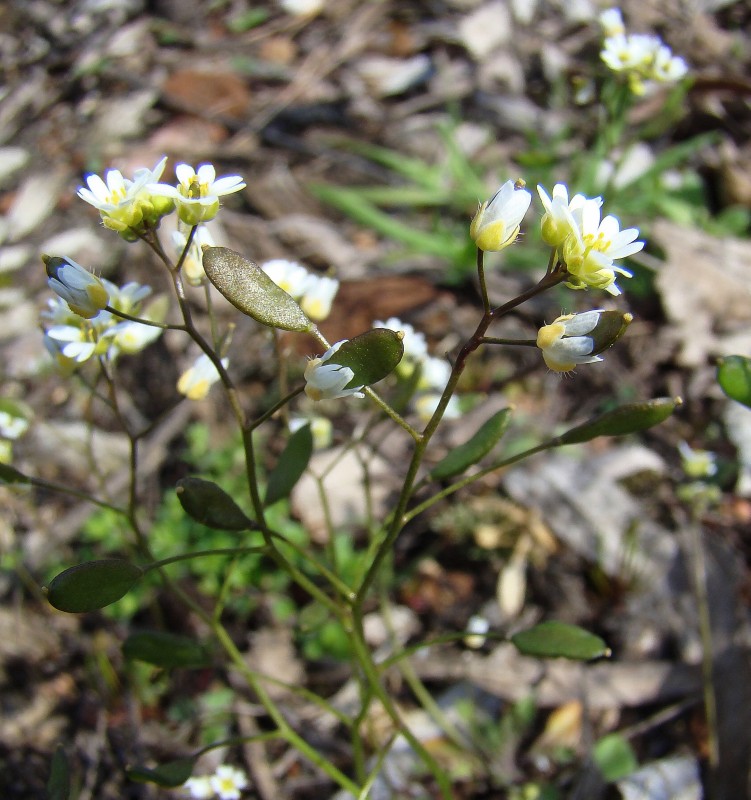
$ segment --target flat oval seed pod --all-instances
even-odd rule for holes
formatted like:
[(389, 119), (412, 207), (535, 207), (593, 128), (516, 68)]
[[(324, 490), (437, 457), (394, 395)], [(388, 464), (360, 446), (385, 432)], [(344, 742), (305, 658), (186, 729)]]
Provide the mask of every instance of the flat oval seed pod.
[(284, 330), (302, 332), (310, 331), (314, 326), (294, 299), (282, 289), (254, 262), (227, 248), (221, 247), (203, 247), (203, 267), (210, 281), (225, 298), (237, 308), (263, 325)]

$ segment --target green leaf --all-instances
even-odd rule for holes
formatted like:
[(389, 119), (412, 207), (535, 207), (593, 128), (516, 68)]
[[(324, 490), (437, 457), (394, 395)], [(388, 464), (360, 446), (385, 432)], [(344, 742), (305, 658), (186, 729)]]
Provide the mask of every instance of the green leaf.
[(69, 800), (71, 791), (70, 778), (70, 766), (67, 755), (63, 747), (60, 743), (56, 749), (51, 761), (50, 774), (46, 787), (48, 800)]
[(560, 657), (578, 660), (588, 660), (609, 655), (610, 651), (605, 642), (599, 637), (575, 625), (554, 621), (547, 621), (511, 636), (511, 640), (521, 654), (539, 657)]
[(11, 484), (17, 483), (20, 484), (26, 484), (31, 482), (31, 479), (13, 467), (7, 464), (0, 463), (0, 482)]
[(120, 599), (140, 580), (144, 573), (141, 568), (127, 561), (119, 559), (105, 559), (83, 563), (67, 569), (55, 577), (50, 583), (48, 589), (48, 600), (52, 606), (60, 610), (72, 613), (81, 613), (100, 609), (113, 603)]
[(310, 460), (313, 450), (313, 438), (310, 424), (306, 424), (292, 434), (274, 469), (269, 473), (265, 499), (265, 505), (269, 506), (281, 499), (288, 496), (304, 472)]
[(643, 403), (628, 404), (594, 418), (566, 432), (554, 440), (554, 446), (586, 442), (600, 436), (618, 436), (643, 431), (666, 420), (682, 402), (681, 398), (659, 398)]
[(511, 409), (506, 408), (496, 413), (485, 422), (468, 441), (448, 453), (431, 471), (430, 476), (436, 480), (442, 480), (459, 474), (480, 460), (491, 451), (506, 431), (510, 421)]
[(595, 743), (592, 753), (593, 759), (606, 781), (613, 782), (625, 777), (638, 769), (639, 764), (633, 749), (625, 737), (617, 733), (613, 733), (605, 736)]
[(262, 324), (278, 329), (302, 332), (311, 330), (314, 326), (294, 299), (277, 285), (256, 263), (227, 248), (221, 247), (206, 247), (203, 252), (203, 267), (209, 279), (221, 294), (238, 309)]
[(143, 783), (150, 782), (166, 788), (174, 788), (182, 785), (190, 778), (195, 764), (195, 758), (182, 758), (161, 765), (155, 768), (133, 767), (125, 772), (131, 780)]
[(751, 408), (751, 359), (747, 357), (738, 355), (733, 355), (719, 359), (718, 363), (717, 376), (718, 383), (725, 394), (732, 399), (746, 406)]
[(167, 632), (149, 631), (143, 631), (130, 634), (122, 646), (124, 656), (129, 659), (134, 659), (165, 668), (200, 668), (211, 665), (210, 653), (205, 646), (188, 637)]
[(393, 371), (402, 359), (404, 349), (401, 336), (396, 332), (385, 328), (375, 328), (349, 340), (345, 341), (331, 359), (332, 363), (351, 368), (355, 376), (345, 388), (371, 385), (381, 380)]
[(220, 530), (241, 531), (254, 527), (254, 523), (250, 520), (229, 495), (214, 482), (194, 477), (188, 477), (177, 481), (176, 492), (180, 503), (188, 515), (198, 522), (212, 528)]

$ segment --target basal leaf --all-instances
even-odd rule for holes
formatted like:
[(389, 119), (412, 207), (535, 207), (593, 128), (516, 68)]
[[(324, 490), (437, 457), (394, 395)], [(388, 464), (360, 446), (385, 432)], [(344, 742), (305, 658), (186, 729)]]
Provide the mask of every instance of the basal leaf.
[(70, 766), (67, 755), (63, 746), (58, 745), (52, 758), (50, 768), (50, 775), (46, 787), (48, 800), (70, 800), (71, 785), (70, 776)]

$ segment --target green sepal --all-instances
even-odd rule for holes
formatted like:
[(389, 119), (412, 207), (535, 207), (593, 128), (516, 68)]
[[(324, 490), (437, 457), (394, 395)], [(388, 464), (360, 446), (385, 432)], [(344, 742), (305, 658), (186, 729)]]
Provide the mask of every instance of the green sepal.
[(288, 496), (307, 467), (313, 452), (313, 438), (310, 424), (306, 424), (291, 435), (286, 446), (268, 477), (265, 499), (265, 505), (269, 506), (281, 499)]
[(62, 744), (58, 744), (52, 758), (50, 766), (50, 774), (46, 786), (47, 796), (47, 800), (70, 800), (71, 789), (70, 764), (65, 750)]
[(349, 340), (345, 341), (329, 361), (351, 369), (355, 375), (345, 388), (352, 388), (362, 386), (369, 386), (381, 380), (394, 371), (405, 353), (402, 338), (398, 332), (385, 328), (374, 328)]
[(452, 450), (431, 470), (430, 477), (436, 480), (442, 480), (459, 474), (480, 460), (491, 451), (506, 431), (510, 422), (511, 408), (505, 408), (491, 416), (476, 432), (467, 442)]
[(129, 768), (126, 772), (128, 778), (134, 781), (144, 783), (150, 782), (165, 788), (174, 788), (182, 785), (190, 778), (196, 762), (196, 758), (182, 758), (166, 763), (154, 768), (138, 767)]
[(588, 660), (610, 655), (610, 650), (601, 638), (575, 625), (556, 621), (547, 621), (512, 636), (511, 640), (519, 652), (525, 655), (546, 658), (562, 657), (574, 660)]
[(587, 442), (600, 436), (618, 436), (643, 431), (665, 421), (682, 402), (682, 398), (659, 398), (646, 402), (625, 405), (594, 418), (564, 433), (553, 441), (553, 446)]
[(48, 600), (52, 606), (62, 611), (73, 613), (82, 613), (100, 609), (109, 605), (120, 599), (140, 580), (144, 573), (141, 568), (125, 560), (112, 558), (87, 562), (68, 568), (51, 580), (47, 592)]
[(263, 325), (283, 330), (303, 332), (312, 330), (314, 326), (294, 299), (274, 282), (256, 263), (227, 248), (221, 247), (203, 247), (203, 267), (210, 281), (225, 298), (237, 308)]
[(600, 311), (596, 326), (587, 336), (593, 340), (593, 349), (589, 355), (595, 356), (603, 352), (610, 347), (622, 336), (633, 319), (631, 314), (613, 310)]
[(188, 637), (167, 632), (155, 631), (141, 631), (130, 634), (123, 644), (122, 648), (123, 654), (127, 659), (138, 660), (157, 666), (165, 668), (201, 668), (211, 665), (211, 657), (209, 651), (204, 645)]
[(214, 482), (195, 477), (187, 477), (178, 481), (176, 485), (176, 492), (180, 503), (188, 515), (198, 522), (209, 527), (221, 530), (240, 531), (255, 527), (253, 521), (249, 519), (232, 498)]
[(718, 360), (717, 379), (722, 390), (728, 397), (746, 406), (751, 408), (751, 358), (738, 355), (731, 355)]

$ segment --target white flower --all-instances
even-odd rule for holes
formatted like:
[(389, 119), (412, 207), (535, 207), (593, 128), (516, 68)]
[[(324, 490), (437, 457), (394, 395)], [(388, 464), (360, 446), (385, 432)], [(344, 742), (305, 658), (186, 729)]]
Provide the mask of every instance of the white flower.
[(192, 226), (209, 220), (215, 217), (219, 209), (220, 197), (243, 189), (246, 185), (240, 176), (227, 176), (217, 179), (214, 166), (210, 164), (201, 164), (197, 171), (189, 164), (181, 163), (176, 166), (175, 171), (178, 182), (176, 187), (158, 183), (150, 184), (148, 188), (154, 194), (169, 197), (175, 202), (180, 220), (186, 224)]
[[(107, 339), (117, 351), (130, 355), (139, 352), (158, 338), (162, 332), (161, 328), (128, 320), (124, 320), (110, 328), (102, 335), (102, 339)], [(110, 357), (115, 355), (111, 352)]]
[(306, 381), (305, 392), (308, 397), (315, 401), (340, 398), (351, 396), (361, 398), (365, 396), (360, 390), (362, 386), (346, 389), (344, 388), (354, 379), (354, 373), (352, 369), (330, 361), (331, 358), (347, 340), (342, 340), (331, 347), (320, 357), (309, 360), (304, 371), (304, 377)]
[(431, 356), (429, 356), (421, 362), (421, 372), (418, 387), (421, 390), (436, 390), (441, 393), (445, 389), (451, 374), (451, 366), (445, 359)]
[(261, 269), (284, 291), (296, 300), (300, 300), (303, 295), (310, 276), (309, 272), (299, 263), (281, 259), (272, 259), (261, 265)]
[(410, 374), (416, 364), (420, 363), (427, 358), (427, 343), (424, 335), (420, 332), (416, 331), (412, 325), (403, 322), (394, 316), (384, 321), (377, 321), (373, 323), (373, 328), (384, 328), (403, 333), (402, 343), (404, 348), (404, 354), (399, 366), (406, 365)]
[(85, 328), (71, 325), (54, 325), (46, 330), (46, 338), (53, 341), (55, 345), (47, 344), (47, 348), (52, 352), (52, 346), (65, 358), (78, 363), (82, 363), (90, 358), (95, 354), (97, 347), (96, 341), (92, 341), (91, 331)]
[(688, 73), (688, 66), (685, 60), (678, 56), (674, 56), (669, 47), (662, 45), (655, 54), (654, 61), (652, 66), (651, 77), (655, 80), (662, 83), (673, 83), (682, 79)]
[(470, 235), (478, 248), (484, 251), (499, 251), (512, 244), (518, 236), (521, 222), (531, 203), (531, 194), (513, 181), (509, 180), (501, 186), (494, 196), (480, 206), (470, 226)]
[(490, 628), (489, 621), (484, 617), (477, 615), (472, 615), (468, 621), (466, 627), (467, 634), (464, 638), (464, 642), (469, 648), (476, 649), (482, 647), (486, 640), (486, 636)]
[(215, 773), (210, 779), (211, 787), (221, 800), (238, 800), (241, 796), (241, 791), (247, 787), (248, 783), (246, 775), (242, 770), (236, 769), (228, 765), (222, 765), (217, 768)]
[(582, 209), (586, 202), (596, 203), (598, 207), (602, 205), (602, 197), (590, 199), (580, 194), (575, 194), (569, 202), (568, 191), (566, 184), (554, 184), (552, 199), (541, 185), (537, 186), (538, 194), (545, 210), (541, 222), (542, 239), (548, 244), (554, 247), (559, 247), (571, 233), (578, 229)]
[(147, 285), (142, 285), (136, 282), (129, 282), (120, 287), (105, 279), (101, 280), (109, 292), (110, 300), (109, 305), (117, 311), (133, 315), (138, 311), (141, 301), (150, 295), (152, 291), (151, 287)]
[(644, 95), (655, 89), (658, 84), (675, 83), (684, 77), (688, 71), (688, 66), (683, 58), (673, 56), (671, 49), (657, 36), (644, 34), (627, 34), (620, 32), (605, 38), (600, 56), (604, 63), (612, 70), (627, 76), (631, 90), (638, 95)]
[(307, 316), (315, 322), (321, 322), (329, 316), (334, 298), (339, 288), (339, 281), (329, 277), (309, 274), (300, 303), (300, 307)]
[[(204, 352), (196, 360), (193, 365), (180, 376), (177, 385), (178, 391), (189, 399), (194, 400), (199, 400), (206, 397), (212, 385), (218, 381), (220, 376), (214, 364)], [(228, 366), (228, 359), (224, 358), (221, 362), (224, 367)]]
[[(441, 393), (435, 393), (431, 392), (418, 396), (415, 402), (415, 410), (421, 420), (426, 423), (431, 419), (438, 406), (441, 397)], [(446, 420), (457, 419), (461, 416), (461, 411), (458, 399), (454, 394), (449, 400), (442, 418)]]
[(639, 233), (637, 228), (629, 228), (621, 231), (618, 219), (610, 214), (600, 220), (600, 206), (596, 201), (586, 200), (579, 210), (573, 213), (579, 223), (562, 245), (561, 256), (571, 277), (567, 284), (570, 288), (581, 289), (587, 287), (603, 289), (613, 295), (620, 295), (620, 290), (615, 284), (616, 272), (630, 278), (632, 273), (614, 264), (615, 260), (625, 258), (638, 252), (645, 246), (643, 241), (635, 241)]
[(306, 425), (310, 425), (314, 448), (317, 450), (326, 448), (331, 445), (333, 438), (333, 428), (331, 420), (325, 417), (319, 416), (312, 416), (308, 417), (294, 417), (289, 420), (289, 428), (291, 432), (295, 432)]
[(209, 800), (215, 796), (215, 791), (212, 785), (211, 776), (199, 776), (189, 778), (182, 786), (189, 791), (190, 795), (193, 800)]
[[(135, 171), (133, 180), (124, 178), (121, 172), (115, 169), (107, 171), (105, 180), (94, 174), (87, 175), (86, 181), (88, 188), (80, 187), (77, 193), (79, 197), (99, 210), (104, 226), (122, 233), (137, 230), (144, 220), (144, 216), (154, 216), (154, 207), (148, 186), (158, 181), (164, 169), (167, 159), (165, 155), (152, 169), (142, 168)], [(160, 207), (157, 216), (170, 210), (171, 206), (166, 206), (157, 202)]]
[(716, 454), (710, 451), (702, 450), (696, 450), (690, 447), (684, 440), (677, 445), (680, 452), (683, 470), (687, 476), (693, 479), (699, 479), (713, 476), (717, 473)]
[(281, 7), (288, 13), (297, 16), (313, 16), (318, 14), (324, 7), (324, 0), (279, 0)]
[(602, 12), (599, 16), (599, 20), (605, 36), (610, 37), (625, 33), (625, 26), (620, 8), (611, 8)]
[[(205, 282), (206, 277), (202, 262), (203, 252), (201, 248), (205, 245), (211, 247), (215, 246), (215, 241), (208, 227), (200, 224), (196, 229), (190, 247), (183, 260), (181, 269), (189, 284), (193, 286), (199, 286)], [(172, 232), (171, 238), (174, 250), (177, 258), (181, 258), (189, 237), (183, 231), (177, 230)]]
[(0, 436), (13, 440), (17, 439), (25, 433), (29, 426), (29, 420), (19, 414), (12, 414), (4, 410), (0, 409)]
[(603, 360), (599, 355), (592, 355), (595, 348), (594, 338), (585, 335), (594, 331), (600, 318), (601, 310), (594, 310), (584, 313), (560, 316), (552, 324), (541, 327), (537, 337), (537, 346), (541, 349), (544, 361), (550, 369), (560, 372), (567, 372), (573, 369), (576, 365), (597, 362)]
[(43, 255), (42, 259), (45, 264), (48, 276), (48, 285), (55, 293), (65, 301), (74, 313), (86, 319), (90, 319), (98, 315), (109, 303), (109, 294), (103, 282), (80, 265), (71, 259)]

